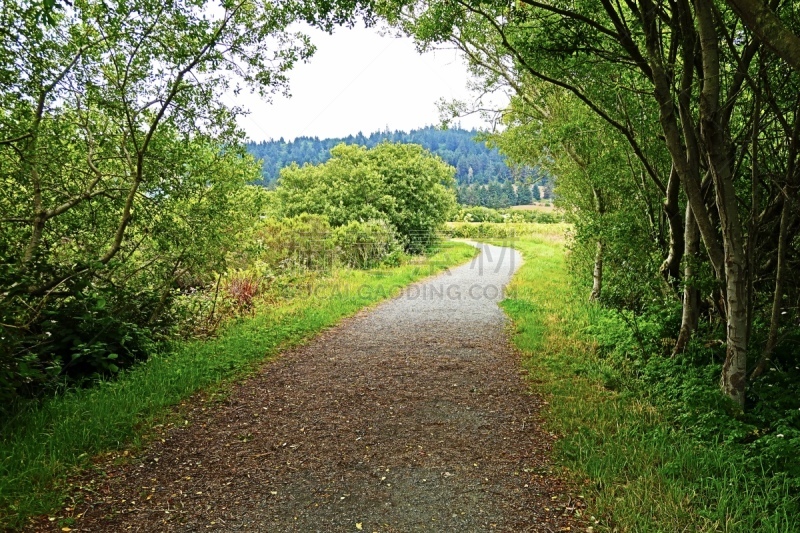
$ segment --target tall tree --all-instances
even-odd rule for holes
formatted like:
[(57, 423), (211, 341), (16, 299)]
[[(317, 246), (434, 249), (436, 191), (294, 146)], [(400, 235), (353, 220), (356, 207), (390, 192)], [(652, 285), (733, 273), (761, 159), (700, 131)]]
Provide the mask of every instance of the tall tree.
[[(205, 269), (220, 268), (227, 248), (222, 234), (235, 223), (236, 194), (255, 178), (253, 162), (240, 148), (242, 137), (234, 120), (240, 110), (221, 105), (221, 95), (248, 85), (267, 95), (286, 88), (286, 72), (314, 51), (307, 38), (286, 29), (300, 18), (326, 28), (353, 17), (360, 8), (358, 1), (313, 2), (236, 0), (232, 2), (153, 2), (149, 0), (80, 1), (61, 4), (46, 24), (29, 2), (10, 0), (0, 6), (0, 139), (0, 327), (5, 340), (0, 347), (0, 396), (17, 386), (2, 377), (21, 383), (41, 369), (58, 372), (59, 364), (53, 359), (58, 342), (65, 361), (112, 354), (113, 348), (103, 349), (97, 335), (114, 334), (118, 346), (130, 345), (130, 331), (144, 332), (161, 317), (168, 289)], [(54, 323), (64, 326), (59, 333), (51, 330)]]
[[(648, 179), (661, 191), (672, 234), (664, 271), (677, 277), (676, 258), (683, 255), (684, 242), (679, 194), (685, 195), (706, 254), (719, 283), (720, 311), (726, 324), (726, 356), (721, 378), (722, 391), (739, 405), (744, 406), (748, 347), (753, 317), (753, 252), (759, 228), (766, 221), (756, 212), (782, 200), (776, 188), (765, 187), (753, 152), (764, 127), (759, 115), (767, 113), (788, 131), (795, 120), (794, 104), (764, 89), (775, 89), (770, 77), (759, 79), (756, 57), (772, 62), (760, 41), (744, 30), (736, 14), (708, 0), (670, 2), (645, 0), (623, 3), (561, 2), (542, 3), (535, 0), (484, 2), (457, 0), (450, 2), (404, 3), (403, 15), (388, 15), (425, 43), (451, 41), (463, 49), (473, 65), (490, 78), (503, 80), (519, 94), (525, 94), (527, 77), (566, 89), (624, 138)], [(794, 167), (792, 148), (785, 143), (772, 153), (784, 168)], [(755, 93), (766, 99), (759, 113), (752, 112)], [(741, 192), (752, 197), (747, 208), (738, 200)], [(795, 75), (779, 83), (797, 84)], [(767, 208), (763, 216), (774, 220), (775, 214)], [(771, 191), (769, 200), (760, 194), (765, 188)], [(669, 154), (666, 166), (660, 154)], [(684, 299), (684, 305), (692, 305), (692, 299)]]

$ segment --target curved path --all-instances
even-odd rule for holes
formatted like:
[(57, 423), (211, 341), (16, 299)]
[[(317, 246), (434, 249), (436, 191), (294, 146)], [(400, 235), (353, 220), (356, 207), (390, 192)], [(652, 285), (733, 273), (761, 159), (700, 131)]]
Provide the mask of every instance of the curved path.
[(553, 438), (538, 426), (540, 399), (528, 393), (517, 355), (509, 345), (504, 314), (497, 306), (503, 288), (522, 261), (517, 251), (487, 245), (474, 261), (411, 286), (398, 297), (362, 313), (264, 367), (258, 375), (238, 385), (221, 406), (195, 401), (185, 427), (171, 429), (126, 465), (106, 468), (107, 477), (91, 481), (92, 489), (74, 512), (82, 516), (72, 527), (72, 531), (261, 531), (265, 532), (410, 531), (576, 531), (570, 512), (575, 508), (558, 476), (550, 473), (547, 456)]

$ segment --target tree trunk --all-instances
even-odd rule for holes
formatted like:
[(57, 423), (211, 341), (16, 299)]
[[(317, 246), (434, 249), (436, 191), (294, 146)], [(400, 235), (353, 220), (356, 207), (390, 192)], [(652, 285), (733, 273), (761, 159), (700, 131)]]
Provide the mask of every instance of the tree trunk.
[(699, 317), (699, 303), (700, 299), (699, 290), (692, 285), (695, 272), (694, 268), (700, 249), (700, 234), (690, 206), (687, 204), (685, 217), (684, 288), (682, 307), (682, 319), (679, 334), (672, 355), (674, 356), (684, 351), (692, 334), (697, 328)]
[(681, 261), (684, 253), (685, 245), (684, 227), (680, 215), (679, 203), (680, 179), (674, 166), (672, 167), (667, 187), (667, 193), (663, 208), (668, 222), (670, 239), (668, 256), (661, 265), (660, 271), (666, 282), (674, 286), (680, 278), (680, 271)]
[[(593, 272), (593, 286), (589, 298), (590, 302), (599, 300), (602, 290), (604, 252), (605, 246), (603, 240), (598, 240), (596, 244), (596, 249)], [(602, 194), (600, 190), (592, 185), (592, 190), (595, 202), (595, 210), (601, 218), (605, 211), (605, 206)]]
[(746, 381), (747, 331), (748, 333), (747, 277), (744, 271), (742, 254), (731, 253), (726, 255), (726, 287), (725, 294), (728, 314), (727, 319), (726, 357), (720, 382), (723, 393), (744, 408)]
[(593, 272), (593, 283), (592, 290), (589, 297), (590, 302), (596, 301), (600, 298), (602, 289), (603, 267), (604, 245), (601, 241), (597, 241)]
[(789, 245), (788, 232), (792, 216), (789, 199), (785, 199), (782, 210), (780, 224), (778, 244), (776, 276), (774, 290), (770, 322), (770, 327), (766, 344), (761, 357), (751, 375), (752, 379), (762, 374), (771, 359), (772, 354), (777, 343), (779, 325), (780, 321), (786, 270), (786, 264), (787, 246)]
[(701, 135), (714, 182), (724, 248), (725, 300), (727, 315), (726, 356), (720, 382), (723, 393), (743, 408), (745, 400), (746, 375), (746, 361), (749, 329), (748, 281), (747, 258), (744, 251), (743, 230), (738, 211), (738, 203), (735, 192), (730, 157), (730, 141), (727, 135), (727, 124), (721, 124), (719, 108), (720, 92), (720, 64), (718, 44), (719, 40), (713, 14), (711, 0), (696, 0), (696, 16), (701, 48), (701, 56), (704, 75), (699, 104)]

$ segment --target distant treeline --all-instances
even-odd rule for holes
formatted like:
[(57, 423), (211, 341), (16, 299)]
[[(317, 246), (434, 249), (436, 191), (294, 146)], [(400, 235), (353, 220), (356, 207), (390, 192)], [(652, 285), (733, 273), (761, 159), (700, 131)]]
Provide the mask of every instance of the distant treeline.
[[(538, 181), (541, 170), (537, 167), (510, 165), (502, 154), (475, 139), (478, 133), (474, 130), (454, 129), (443, 130), (432, 127), (409, 131), (376, 132), (366, 136), (360, 133), (342, 138), (322, 139), (315, 137), (300, 137), (287, 143), (284, 139), (247, 143), (247, 150), (262, 161), (262, 185), (271, 185), (278, 178), (280, 169), (294, 162), (302, 166), (306, 163), (317, 164), (327, 161), (330, 157), (330, 149), (341, 143), (362, 145), (371, 148), (384, 141), (419, 144), (456, 168), (456, 180), (459, 186), (471, 185), (475, 186), (493, 184), (497, 186), (511, 181), (519, 183)], [(503, 207), (490, 200), (483, 199), (474, 205), (484, 205), (487, 200), (491, 207)]]
[(496, 209), (500, 209), (518, 205), (528, 205), (536, 201), (552, 199), (552, 185), (547, 175), (539, 177), (533, 177), (535, 184), (529, 182), (515, 183), (509, 181), (501, 183), (495, 181), (485, 184), (458, 185), (457, 190), (457, 197), (458, 203), (464, 206), (481, 206)]

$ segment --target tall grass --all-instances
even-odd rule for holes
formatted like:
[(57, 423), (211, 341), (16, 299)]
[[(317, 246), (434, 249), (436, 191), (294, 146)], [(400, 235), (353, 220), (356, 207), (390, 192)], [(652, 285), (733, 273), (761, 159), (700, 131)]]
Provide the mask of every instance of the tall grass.
[(570, 468), (589, 503), (587, 519), (596, 531), (678, 532), (682, 531), (775, 532), (800, 531), (799, 496), (785, 476), (771, 477), (767, 468), (744, 467), (744, 448), (733, 443), (704, 441), (676, 423), (667, 406), (659, 404), (657, 398), (617, 387), (617, 370), (601, 357), (588, 329), (604, 311), (588, 304), (569, 287), (564, 260), (564, 249), (553, 236), (541, 235), (517, 239), (511, 243), (522, 252), (525, 262), (509, 286), (503, 306), (514, 322), (514, 341), (524, 354), (524, 363), (530, 375), (532, 388), (550, 399), (546, 416), (548, 428), (561, 436), (556, 449), (558, 461)]
[(402, 286), (473, 257), (476, 249), (460, 243), (445, 243), (439, 252), (422, 261), (379, 271), (337, 270), (330, 277), (322, 278), (304, 294), (259, 307), (253, 317), (231, 324), (217, 339), (180, 344), (170, 353), (153, 356), (113, 381), (101, 383), (90, 389), (75, 390), (22, 410), (0, 427), (0, 529), (23, 527), (28, 517), (46, 513), (62, 504), (68, 489), (66, 482), (69, 475), (86, 466), (94, 455), (127, 446), (139, 445), (142, 437), (173, 406), (200, 390), (220, 385), (245, 375), (283, 349), (300, 343), (363, 308), (393, 295)]

